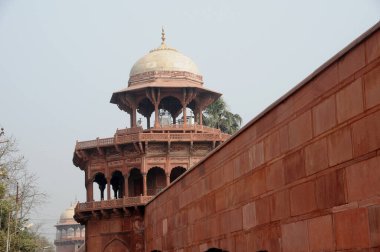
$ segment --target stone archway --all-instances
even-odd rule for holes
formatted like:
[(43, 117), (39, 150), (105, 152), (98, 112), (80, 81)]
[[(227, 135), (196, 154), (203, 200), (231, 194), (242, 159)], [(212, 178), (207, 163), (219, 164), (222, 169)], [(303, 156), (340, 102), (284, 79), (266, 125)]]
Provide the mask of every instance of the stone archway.
[(129, 252), (129, 251), (126, 244), (122, 241), (119, 239), (114, 239), (106, 245), (103, 251), (106, 252)]
[(186, 169), (184, 167), (178, 166), (176, 167), (175, 167), (171, 170), (170, 175), (170, 183), (171, 183), (181, 175), (185, 172), (186, 172)]
[(107, 180), (104, 174), (100, 172), (97, 172), (94, 177), (93, 182), (98, 184), (100, 192), (100, 200), (104, 200), (104, 191), (107, 185)]
[(112, 175), (110, 182), (112, 189), (114, 193), (114, 199), (121, 198), (124, 196), (124, 186), (125, 182), (124, 181), (124, 177), (120, 171), (117, 170), (113, 172)]
[(217, 248), (209, 248), (209, 249), (204, 252), (228, 252), (228, 251)]
[(129, 174), (128, 181), (128, 191), (129, 197), (134, 197), (139, 196), (143, 194), (143, 177), (140, 170), (137, 168), (132, 168)]
[(159, 105), (159, 109), (164, 111), (168, 111), (170, 115), (172, 122), (165, 122), (161, 116), (160, 114), (160, 122), (161, 126), (165, 126), (167, 124), (176, 124), (176, 119), (177, 117), (180, 113), (182, 109), (181, 101), (176, 97), (172, 96), (167, 96), (162, 98)]
[(149, 170), (147, 174), (147, 195), (154, 195), (156, 194), (166, 187), (166, 177), (164, 169), (159, 167), (154, 167), (150, 169)]

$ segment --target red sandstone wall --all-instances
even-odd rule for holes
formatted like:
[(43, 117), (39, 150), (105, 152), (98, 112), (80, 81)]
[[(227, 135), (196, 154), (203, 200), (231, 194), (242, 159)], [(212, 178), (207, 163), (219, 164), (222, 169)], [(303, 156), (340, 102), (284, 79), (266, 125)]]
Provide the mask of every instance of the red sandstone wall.
[(205, 251), (212, 246), (231, 251), (247, 252), (261, 250), (290, 252), (305, 251), (336, 251), (367, 248), (374, 248), (360, 251), (380, 251), (380, 33), (380, 29), (334, 62), (305, 85), (246, 128), (236, 137), (230, 141), (161, 194), (146, 207), (145, 222), (146, 251), (158, 250), (167, 251)]
[(127, 213), (122, 214), (117, 212), (111, 213), (108, 217), (104, 216), (98, 219), (94, 218), (89, 220), (86, 225), (86, 242), (85, 244), (87, 252), (130, 252), (128, 251), (140, 252), (144, 251), (143, 230), (143, 220), (139, 211), (134, 211), (130, 208)]

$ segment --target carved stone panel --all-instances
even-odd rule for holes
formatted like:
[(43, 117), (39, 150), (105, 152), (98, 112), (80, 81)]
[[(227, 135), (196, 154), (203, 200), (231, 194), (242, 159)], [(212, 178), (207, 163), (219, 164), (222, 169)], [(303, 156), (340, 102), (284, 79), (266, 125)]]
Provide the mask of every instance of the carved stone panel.
[(201, 143), (197, 143), (195, 144), (194, 144), (192, 149), (192, 153), (196, 155), (205, 155), (211, 151), (212, 150), (212, 146), (209, 144)]
[(185, 143), (171, 143), (170, 149), (170, 153), (173, 154), (180, 154), (184, 155), (189, 153), (189, 144)]
[(148, 157), (150, 158), (146, 158), (146, 162), (149, 164), (156, 163), (154, 164), (159, 163), (165, 163), (166, 161), (166, 157)]
[(124, 149), (124, 155), (129, 156), (138, 155), (139, 153), (136, 149), (133, 144), (131, 144), (127, 145)]
[(161, 143), (162, 144), (156, 143), (149, 143), (148, 146), (147, 150), (147, 154), (166, 154), (167, 150), (167, 144)]
[(134, 158), (130, 157), (132, 158), (127, 158), (125, 159), (125, 163), (129, 163), (127, 164), (134, 163), (141, 163), (141, 158), (140, 157)]
[(117, 161), (112, 161), (108, 162), (108, 167), (121, 167), (123, 164), (123, 160), (115, 160)]
[(201, 160), (204, 158), (202, 157), (192, 157), (191, 160), (190, 166), (194, 166), (196, 164)]
[(106, 152), (107, 156), (107, 158), (116, 158), (121, 156), (121, 153), (116, 150), (117, 149), (111, 148), (107, 148)]

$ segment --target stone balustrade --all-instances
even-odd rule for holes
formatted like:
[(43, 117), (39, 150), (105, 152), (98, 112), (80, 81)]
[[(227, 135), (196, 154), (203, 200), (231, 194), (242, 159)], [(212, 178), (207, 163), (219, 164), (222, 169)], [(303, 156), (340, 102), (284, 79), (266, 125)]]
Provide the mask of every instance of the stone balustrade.
[(102, 210), (118, 208), (137, 206), (144, 205), (151, 199), (154, 197), (152, 196), (138, 196), (136, 197), (126, 197), (118, 199), (107, 200), (97, 201), (86, 202), (82, 203), (78, 203), (75, 208), (76, 213), (92, 211), (98, 210)]
[[(146, 133), (142, 132), (131, 134), (122, 135), (116, 134), (111, 138), (98, 138), (94, 140), (87, 141), (77, 142), (75, 148), (76, 150), (93, 148), (98, 147), (104, 147), (114, 145), (131, 143), (135, 142), (154, 141), (225, 141), (230, 135), (222, 133), (217, 129), (213, 129), (209, 131), (215, 130), (215, 132), (207, 133), (169, 133), (171, 132), (163, 133)], [(207, 127), (207, 130), (212, 129)], [(199, 126), (204, 127), (206, 126), (196, 125)]]

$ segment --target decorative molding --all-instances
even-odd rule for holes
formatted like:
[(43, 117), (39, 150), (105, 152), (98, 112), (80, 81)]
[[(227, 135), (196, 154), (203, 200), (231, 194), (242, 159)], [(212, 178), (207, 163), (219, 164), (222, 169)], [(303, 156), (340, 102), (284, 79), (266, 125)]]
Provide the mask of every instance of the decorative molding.
[(133, 86), (142, 82), (146, 82), (154, 80), (158, 78), (168, 79), (172, 80), (179, 79), (184, 79), (196, 82), (197, 83), (201, 86), (203, 85), (203, 77), (200, 75), (184, 71), (149, 71), (151, 72), (146, 72), (134, 75), (130, 77), (128, 82), (129, 86)]

